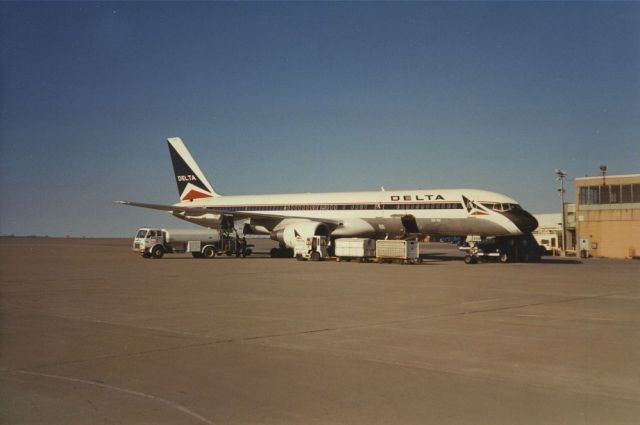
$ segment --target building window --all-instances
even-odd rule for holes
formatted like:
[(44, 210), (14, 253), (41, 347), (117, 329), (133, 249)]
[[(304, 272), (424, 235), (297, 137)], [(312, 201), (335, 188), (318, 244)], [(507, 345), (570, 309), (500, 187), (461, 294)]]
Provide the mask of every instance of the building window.
[(610, 203), (610, 186), (606, 185), (602, 185), (600, 188), (600, 196), (599, 201), (598, 203), (602, 204), (606, 204)]
[(613, 185), (611, 186), (610, 187), (610, 203), (620, 203), (620, 185)]
[(631, 203), (640, 203), (640, 184), (627, 184), (625, 185), (613, 185), (587, 186), (578, 187), (578, 203), (582, 205), (597, 204), (608, 204)]
[(632, 201), (632, 188), (630, 184), (626, 184), (628, 185), (622, 185), (621, 188), (621, 202), (624, 203), (631, 203)]
[(590, 186), (589, 189), (588, 193), (587, 204), (596, 204), (600, 203), (599, 200), (599, 186)]
[(632, 202), (636, 203), (640, 203), (640, 184), (633, 184), (632, 187)]
[(579, 190), (579, 204), (587, 204), (588, 202), (588, 187), (580, 187)]

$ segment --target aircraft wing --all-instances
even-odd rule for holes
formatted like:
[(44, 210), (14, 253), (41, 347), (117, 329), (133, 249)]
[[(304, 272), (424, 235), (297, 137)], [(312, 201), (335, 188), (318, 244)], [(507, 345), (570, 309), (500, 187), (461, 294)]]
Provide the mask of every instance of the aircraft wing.
[(337, 227), (343, 224), (342, 220), (338, 220), (316, 217), (283, 215), (268, 213), (262, 213), (243, 211), (235, 211), (219, 210), (214, 207), (196, 206), (183, 206), (143, 203), (128, 201), (115, 201), (116, 204), (127, 205), (164, 211), (175, 213), (184, 213), (193, 216), (208, 214), (218, 214), (228, 216), (232, 216), (238, 220), (254, 218), (259, 219), (296, 219), (317, 221), (327, 224), (333, 225)]
[(143, 203), (128, 201), (114, 201), (114, 203), (124, 205), (128, 205), (138, 207), (170, 212), (182, 212), (189, 213), (189, 215), (203, 215), (209, 213), (216, 213), (213, 211), (209, 211), (202, 207), (183, 207), (172, 205), (157, 204)]

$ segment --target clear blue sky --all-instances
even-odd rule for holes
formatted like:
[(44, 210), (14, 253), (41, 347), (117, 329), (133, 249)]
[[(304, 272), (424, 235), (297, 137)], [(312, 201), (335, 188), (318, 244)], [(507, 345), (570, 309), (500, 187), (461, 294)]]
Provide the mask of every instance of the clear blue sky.
[(129, 235), (140, 225), (183, 226), (187, 224), (160, 213), (111, 204), (118, 199), (165, 203), (178, 201), (165, 138), (181, 135), (216, 189), (223, 194), (374, 190), (383, 184), (387, 189), (462, 187), (483, 188), (509, 194), (532, 212), (554, 212), (560, 210), (553, 169), (564, 168), (571, 178), (597, 174), (600, 163), (607, 164), (611, 174), (640, 173), (640, 4), (619, 2), (583, 3), (88, 3), (0, 3), (1, 52), (0, 109), (1, 166), (0, 234)]

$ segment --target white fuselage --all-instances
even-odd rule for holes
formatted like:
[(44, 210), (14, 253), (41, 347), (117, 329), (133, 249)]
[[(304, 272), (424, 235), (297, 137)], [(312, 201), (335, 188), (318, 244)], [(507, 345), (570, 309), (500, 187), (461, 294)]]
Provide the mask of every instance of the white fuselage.
[[(249, 223), (262, 233), (272, 232), (289, 223), (297, 221), (325, 221), (336, 223), (331, 229), (331, 236), (341, 237), (350, 236), (396, 236), (409, 233), (453, 235), (485, 235), (489, 236), (518, 235), (524, 233), (505, 212), (515, 210), (527, 214), (513, 199), (501, 194), (477, 189), (446, 189), (436, 190), (415, 189), (405, 190), (358, 192), (285, 194), (234, 196), (222, 196), (179, 203), (175, 206), (198, 206), (216, 209), (215, 213), (200, 215), (189, 215), (185, 213), (174, 213), (177, 217), (202, 225), (212, 227), (218, 223), (221, 211), (241, 215), (245, 212), (252, 216)], [(469, 199), (480, 208), (476, 209), (469, 208)], [(272, 219), (270, 215), (278, 216)]]

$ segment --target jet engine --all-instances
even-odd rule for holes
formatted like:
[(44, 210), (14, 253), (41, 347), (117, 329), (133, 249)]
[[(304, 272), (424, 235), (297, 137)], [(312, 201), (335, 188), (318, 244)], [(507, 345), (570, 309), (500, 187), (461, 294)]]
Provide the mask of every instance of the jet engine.
[(183, 212), (172, 212), (173, 215), (178, 218), (201, 226), (212, 228), (217, 228), (220, 222), (221, 218), (220, 214), (210, 214), (210, 213), (198, 215), (188, 215)]
[(267, 235), (271, 233), (266, 227), (259, 225), (254, 225), (249, 223), (245, 223), (243, 227), (243, 234), (248, 235)]
[(288, 247), (293, 248), (296, 240), (306, 240), (306, 238), (316, 235), (329, 236), (329, 230), (326, 224), (313, 221), (299, 221), (295, 222), (289, 222), (277, 227), (271, 234), (271, 239), (279, 242)]

